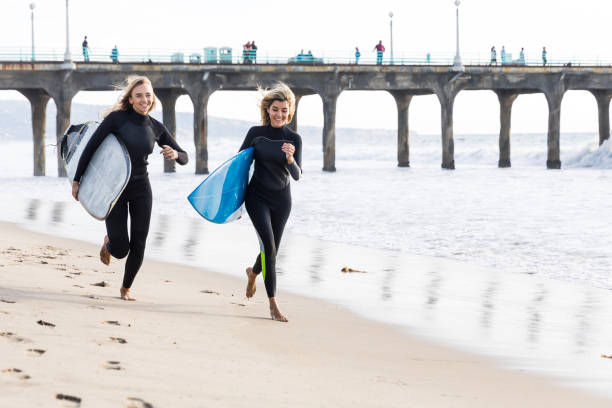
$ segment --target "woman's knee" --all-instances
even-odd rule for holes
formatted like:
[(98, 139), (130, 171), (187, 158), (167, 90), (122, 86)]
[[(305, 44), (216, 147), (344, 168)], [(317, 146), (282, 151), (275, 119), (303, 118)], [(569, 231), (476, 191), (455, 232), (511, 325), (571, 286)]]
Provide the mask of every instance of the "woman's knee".
[(109, 247), (109, 251), (114, 258), (121, 259), (127, 256), (130, 250), (130, 245), (128, 241), (121, 240), (119, 241), (115, 240), (110, 243)]

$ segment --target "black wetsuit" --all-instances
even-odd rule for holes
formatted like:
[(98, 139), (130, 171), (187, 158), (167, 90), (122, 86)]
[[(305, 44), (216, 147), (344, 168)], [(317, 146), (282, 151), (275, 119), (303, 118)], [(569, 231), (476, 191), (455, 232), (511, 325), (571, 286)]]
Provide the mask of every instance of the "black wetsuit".
[[(298, 180), (301, 174), (301, 158), (302, 144), (300, 136), (285, 126), (281, 128), (275, 128), (269, 125), (252, 127), (247, 134), (240, 150), (250, 147), (254, 147), (254, 172), (245, 194), (245, 206), (258, 235), (260, 243), (260, 252), (253, 267), (253, 271), (256, 275), (263, 271), (265, 285), (268, 297), (274, 297), (276, 288), (276, 257), (285, 225), (291, 210), (290, 176)], [(289, 165), (285, 154), (281, 149), (283, 142), (293, 144), (295, 148), (293, 164)]]
[[(123, 142), (127, 149), (131, 160), (131, 177), (124, 191), (105, 221), (109, 242), (107, 247), (111, 255), (116, 258), (124, 258), (127, 254), (123, 283), (123, 287), (130, 288), (143, 260), (146, 242), (150, 223), (152, 203), (152, 193), (147, 173), (148, 155), (152, 153), (155, 142), (160, 146), (168, 145), (178, 152), (177, 162), (182, 165), (186, 164), (188, 160), (187, 153), (177, 144), (163, 124), (147, 115), (142, 115), (130, 108), (128, 111), (115, 111), (109, 114), (102, 122), (92, 136), (79, 161), (74, 180), (79, 181), (97, 148), (108, 134), (112, 133)], [(130, 217), (130, 234), (127, 226), (128, 210)]]

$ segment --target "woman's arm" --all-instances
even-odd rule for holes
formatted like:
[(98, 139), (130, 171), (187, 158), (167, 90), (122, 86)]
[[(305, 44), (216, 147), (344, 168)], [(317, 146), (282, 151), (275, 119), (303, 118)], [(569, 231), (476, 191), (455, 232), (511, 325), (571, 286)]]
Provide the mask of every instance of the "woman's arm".
[(239, 152), (246, 149), (250, 147), (254, 137), (255, 133), (253, 126), (252, 128), (250, 128), (239, 150)]
[(302, 172), (301, 168), (302, 158), (302, 145), (301, 138), (297, 134), (293, 144), (293, 154), (287, 156), (288, 164), (288, 169), (292, 177), (296, 181), (300, 179)]
[[(157, 142), (159, 146), (163, 148), (162, 152), (167, 160), (175, 159), (178, 164), (182, 165), (187, 164), (188, 160), (188, 155), (178, 144), (174, 138), (173, 139), (164, 125), (158, 122), (161, 132), (160, 136)], [(174, 150), (178, 154), (175, 156), (170, 154), (169, 148)]]
[(116, 127), (117, 116), (114, 111), (102, 121), (90, 139), (83, 152), (80, 157), (76, 172), (75, 171), (74, 181), (79, 182), (89, 163), (93, 155), (107, 135), (113, 132)]

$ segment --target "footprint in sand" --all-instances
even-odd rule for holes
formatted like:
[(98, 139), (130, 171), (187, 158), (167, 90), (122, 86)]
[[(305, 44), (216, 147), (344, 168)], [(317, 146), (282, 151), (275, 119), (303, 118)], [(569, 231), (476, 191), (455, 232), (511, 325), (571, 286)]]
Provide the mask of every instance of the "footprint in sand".
[(44, 326), (52, 327), (56, 327), (56, 325), (52, 323), (41, 320), (40, 320), (36, 322), (38, 323), (37, 324)]
[(103, 322), (110, 325), (113, 325), (120, 326), (120, 323), (117, 321), (112, 321), (108, 320)]
[(109, 284), (104, 281), (99, 282), (90, 284), (92, 286), (105, 287), (110, 286)]
[(81, 398), (75, 396), (63, 394), (56, 394), (55, 398), (58, 400), (62, 401), (62, 406), (68, 408), (68, 407), (72, 408), (76, 408), (80, 407), (81, 403)]
[(120, 370), (124, 369), (120, 366), (120, 362), (118, 361), (107, 361), (104, 365), (103, 363), (103, 367), (110, 370)]
[(220, 293), (215, 291), (206, 289), (207, 290), (201, 290), (201, 293), (209, 294), (213, 294), (220, 295)]
[(8, 373), (17, 375), (17, 377), (21, 380), (27, 380), (31, 378), (30, 376), (24, 373), (23, 372), (21, 369), (15, 368), (8, 368), (10, 369), (5, 369), (1, 371), (4, 373)]
[(125, 344), (128, 342), (125, 339), (117, 337), (109, 337), (110, 340), (114, 342), (116, 342), (120, 344)]
[(85, 287), (82, 286), (77, 284), (73, 284), (74, 287), (83, 288)]
[(92, 299), (100, 300), (100, 298), (95, 296), (96, 295), (81, 295), (84, 297)]
[(1, 332), (0, 335), (0, 337), (3, 337), (8, 339), (14, 342), (29, 342), (29, 340), (25, 338), (19, 336), (14, 333), (10, 332)]
[(16, 303), (15, 301), (4, 299), (0, 299), (0, 302), (5, 303), (12, 304)]
[(127, 397), (126, 400), (124, 408), (154, 408), (152, 404), (143, 400), (139, 398), (129, 397)]
[(27, 354), (31, 356), (40, 356), (46, 352), (46, 350), (40, 349), (32, 349), (32, 348), (27, 350)]
[(230, 302), (230, 304), (233, 304), (238, 306), (245, 307), (246, 305), (242, 303)]

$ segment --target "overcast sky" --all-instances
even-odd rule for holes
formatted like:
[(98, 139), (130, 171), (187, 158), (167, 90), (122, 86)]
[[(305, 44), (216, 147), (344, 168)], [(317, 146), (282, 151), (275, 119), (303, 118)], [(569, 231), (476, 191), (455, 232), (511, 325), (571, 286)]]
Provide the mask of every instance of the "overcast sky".
[[(92, 52), (108, 52), (116, 44), (121, 52), (192, 50), (198, 51), (207, 46), (230, 46), (238, 53), (245, 41), (255, 40), (259, 47), (258, 55), (294, 55), (302, 49), (311, 49), (315, 55), (349, 52), (359, 45), (365, 58), (380, 39), (389, 48), (390, 26), (389, 11), (393, 12), (393, 47), (395, 56), (452, 55), (455, 49), (455, 8), (453, 0), (352, 1), (342, 0), (275, 1), (271, 0), (250, 1), (152, 0), (146, 2), (123, 0), (70, 0), (70, 41), (73, 57), (80, 58), (80, 41), (87, 35)], [(487, 58), (491, 45), (515, 54), (524, 46), (528, 59), (538, 59), (543, 45), (547, 47), (550, 59), (612, 60), (610, 25), (612, 3), (607, 0), (512, 0), (462, 0), (460, 7), (460, 41), (464, 60), (471, 57)], [(396, 128), (397, 114), (393, 98), (385, 92), (345, 92), (338, 101), (337, 126)], [(456, 133), (497, 133), (499, 129), (499, 108), (496, 95), (489, 91), (460, 92), (455, 104), (454, 120)], [(19, 49), (28, 54), (31, 46), (30, 0), (2, 0), (0, 7), (0, 53)], [(65, 0), (35, 0), (35, 43), (37, 49), (63, 53), (65, 46)], [(589, 93), (574, 91), (566, 94), (562, 108), (562, 131), (597, 131), (597, 111), (594, 99)], [(543, 95), (523, 95), (513, 104), (513, 132), (546, 132), (547, 108)], [(253, 92), (219, 92), (211, 97), (208, 108), (211, 115), (257, 121)], [(440, 106), (435, 96), (414, 97), (410, 110), (410, 129), (424, 133), (440, 133)], [(320, 98), (313, 96), (302, 99), (299, 118), (302, 124), (322, 125), (322, 110)], [(113, 95), (89, 92), (76, 95), (74, 102), (113, 103)], [(185, 98), (180, 98), (178, 110), (191, 110), (191, 103)], [(0, 98), (15, 98), (13, 93), (0, 91)]]

